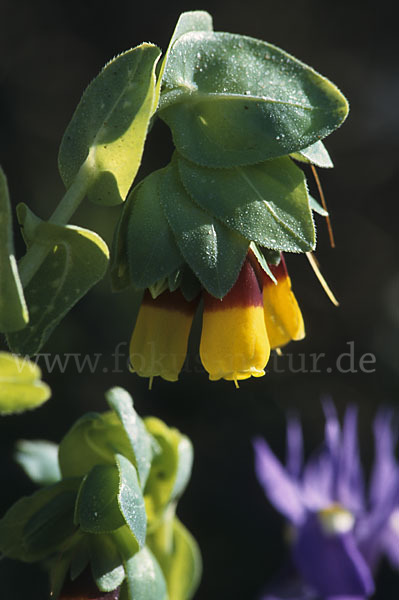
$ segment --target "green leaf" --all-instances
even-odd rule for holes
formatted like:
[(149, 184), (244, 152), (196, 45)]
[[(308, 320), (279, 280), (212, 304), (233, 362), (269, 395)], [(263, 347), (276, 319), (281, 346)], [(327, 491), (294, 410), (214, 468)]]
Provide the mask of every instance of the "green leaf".
[(201, 284), (198, 279), (194, 274), (192, 270), (187, 265), (182, 268), (182, 276), (180, 286), (181, 291), (186, 300), (190, 302), (200, 294), (201, 290)]
[[(52, 507), (46, 517), (46, 507), (52, 503), (58, 496), (66, 494), (68, 501), (66, 506), (69, 506), (69, 494), (75, 495), (81, 480), (75, 479), (66, 479), (54, 485), (41, 489), (32, 495), (21, 499), (12, 506), (0, 521), (0, 550), (6, 557), (32, 562), (41, 559), (48, 555), (61, 540), (56, 538), (59, 534), (57, 520), (57, 512)], [(39, 548), (34, 543), (41, 531), (49, 534), (48, 545), (45, 544)], [(64, 525), (68, 534), (70, 525), (72, 530), (71, 519), (72, 515), (69, 515), (62, 524), (62, 533), (65, 533)], [(51, 521), (46, 520), (50, 515)]]
[(132, 449), (135, 459), (134, 463), (137, 469), (142, 489), (144, 488), (150, 469), (153, 456), (152, 439), (146, 429), (142, 420), (137, 414), (133, 407), (133, 400), (127, 391), (119, 387), (115, 387), (106, 392), (106, 399), (111, 409), (115, 411), (125, 431)]
[(174, 233), (178, 245), (185, 259), (205, 288), (215, 297), (222, 298), (231, 289), (237, 278), (248, 249), (249, 241), (239, 234), (229, 229), (192, 201), (180, 181), (177, 165), (174, 161), (165, 171), (160, 186), (161, 203), (168, 221)]
[(267, 261), (264, 255), (253, 241), (252, 243), (251, 241), (250, 248), (254, 254), (263, 270), (272, 280), (277, 285), (277, 281), (271, 270)]
[(22, 236), (28, 249), (35, 240), (35, 235), (36, 228), (44, 221), (38, 217), (33, 212), (26, 204), (21, 202), (17, 205), (16, 210), (18, 221), (20, 225), (21, 231)]
[(302, 171), (287, 157), (271, 160), (259, 164), (227, 169), (212, 169), (200, 166), (179, 157), (178, 161), (180, 177), (184, 186), (194, 200), (205, 210), (248, 239), (272, 249), (293, 252), (306, 252), (315, 248), (315, 231), (309, 204), (305, 177)]
[(127, 252), (127, 230), (131, 204), (134, 196), (129, 193), (123, 207), (117, 224), (114, 231), (111, 249), (110, 274), (112, 291), (116, 292), (123, 291), (131, 285)]
[(176, 147), (186, 158), (203, 165), (217, 167), (229, 167), (255, 163), (301, 150), (329, 134), (342, 124), (348, 113), (348, 102), (333, 84), (310, 68), (278, 48), (260, 40), (234, 34), (202, 31), (189, 33), (180, 37), (172, 47), (163, 79), (164, 86), (158, 114), (170, 126)]
[(120, 479), (120, 486), (118, 496), (118, 504), (126, 523), (138, 542), (139, 548), (143, 547), (145, 543), (147, 522), (144, 500), (137, 474), (136, 468), (128, 459), (123, 456), (118, 454), (116, 460), (118, 466)]
[(73, 552), (71, 557), (70, 566), (70, 577), (73, 582), (86, 568), (89, 563), (90, 558), (89, 551), (89, 535), (82, 535), (81, 539), (73, 546)]
[(108, 63), (87, 88), (64, 135), (59, 151), (59, 170), (66, 187), (70, 186), (78, 174), (87, 178), (88, 196), (93, 202), (109, 205), (118, 204), (124, 200), (140, 166), (145, 140), (150, 119), (155, 109), (155, 67), (160, 55), (160, 50), (152, 44), (145, 43), (118, 56)]
[(194, 31), (213, 31), (212, 19), (211, 15), (205, 11), (196, 10), (198, 11), (188, 11), (181, 14), (178, 20), (173, 34), (169, 43), (168, 48), (163, 59), (157, 84), (157, 97), (158, 99), (163, 79), (163, 75), (169, 58), (170, 51), (176, 40), (186, 33)]
[(299, 152), (291, 154), (291, 157), (299, 161), (313, 164), (319, 167), (326, 168), (331, 168), (334, 166), (332, 161), (329, 155), (327, 150), (324, 145), (321, 141), (318, 141), (306, 148), (305, 148)]
[(103, 434), (107, 429), (107, 423), (104, 421), (103, 416), (97, 413), (87, 413), (75, 422), (71, 429), (66, 433), (59, 446), (59, 461), (61, 472), (63, 477), (81, 477), (87, 474), (95, 465), (107, 463), (113, 466), (114, 462), (112, 452), (105, 453), (102, 448), (91, 443), (90, 434), (92, 430), (97, 427)]
[(326, 217), (330, 214), (316, 201), (316, 199), (310, 195), (309, 196), (309, 205), (311, 209), (322, 216)]
[(124, 561), (128, 560), (135, 554), (139, 551), (139, 548), (137, 540), (128, 526), (129, 525), (124, 525), (124, 526), (110, 533), (110, 535), (114, 541), (115, 544)]
[(35, 408), (39, 406), (49, 399), (51, 393), (50, 389), (45, 383), (40, 380), (41, 374), (40, 368), (35, 364), (29, 361), (5, 352), (0, 352), (0, 414), (8, 414), (21, 412)]
[(187, 484), (191, 474), (193, 456), (191, 442), (176, 429), (167, 427), (162, 421), (153, 417), (145, 418), (145, 424), (148, 430), (156, 440), (161, 450), (153, 459), (150, 473), (145, 490), (147, 516), (149, 525), (153, 525), (164, 512), (169, 504), (180, 496)]
[(155, 558), (149, 549), (145, 547), (138, 553), (125, 563), (126, 579), (125, 589), (121, 591), (120, 600), (168, 600), (168, 596), (166, 584), (162, 571)]
[(66, 542), (76, 531), (76, 527), (73, 520), (74, 508), (76, 497), (76, 489), (62, 491), (60, 488), (59, 493), (52, 498), (34, 514), (30, 518), (27, 522), (23, 530), (23, 543), (28, 552), (34, 553), (37, 556), (48, 556)]
[(175, 517), (173, 521), (172, 539), (169, 548), (162, 547), (160, 544), (156, 534), (149, 537), (148, 544), (153, 553), (157, 559), (162, 569), (167, 583), (169, 595), (174, 600), (188, 600), (192, 598), (198, 586), (201, 577), (202, 569), (202, 563), (200, 551), (197, 543), (193, 537), (178, 519)]
[(177, 448), (177, 454), (178, 466), (173, 487), (170, 500), (176, 500), (181, 496), (185, 489), (191, 476), (193, 461), (193, 449), (191, 441), (185, 436), (180, 436)]
[(14, 456), (16, 461), (30, 478), (34, 482), (41, 486), (48, 485), (55, 483), (61, 479), (60, 470), (58, 460), (58, 445), (52, 442), (43, 440), (19, 440), (16, 444), (16, 450)]
[(121, 584), (125, 577), (125, 573), (122, 558), (115, 544), (114, 540), (109, 536), (104, 534), (102, 535), (89, 535), (90, 560), (93, 577), (97, 586), (101, 591), (108, 592), (115, 590)]
[(118, 417), (114, 412), (100, 414), (96, 413), (88, 413), (77, 421), (61, 441), (59, 448), (59, 462), (63, 477), (74, 476), (82, 477), (98, 464), (115, 466), (115, 454), (119, 452), (128, 457), (133, 463), (135, 459), (131, 445), (126, 433), (122, 426)]
[(118, 502), (118, 498), (120, 483), (119, 471), (115, 466), (107, 465), (96, 465), (91, 470), (82, 483), (79, 493), (76, 508), (76, 515), (75, 520), (84, 532), (97, 534), (110, 532), (124, 525), (124, 519), (121, 513)]
[(133, 197), (129, 212), (127, 232), (127, 244), (128, 261), (130, 268), (131, 281), (135, 287), (144, 289), (171, 273), (184, 262), (183, 258), (177, 246), (160, 204), (159, 189), (163, 176), (164, 170), (159, 170), (151, 174), (132, 191)]
[(65, 555), (59, 557), (57, 561), (52, 561), (49, 570), (50, 596), (52, 598), (58, 599), (64, 584), (65, 578), (67, 574), (70, 563), (70, 557)]
[(35, 241), (49, 247), (49, 253), (40, 267), (27, 286), (25, 292), (31, 318), (28, 326), (20, 332), (8, 334), (8, 342), (12, 350), (23, 355), (33, 355), (39, 351), (54, 329), (69, 310), (104, 276), (108, 263), (109, 253), (105, 242), (94, 232), (73, 225), (63, 226), (43, 222), (35, 228)]
[(6, 177), (0, 166), (0, 332), (6, 332), (19, 330), (25, 327), (29, 320), (29, 316), (18, 271), (14, 250), (12, 224), (12, 218)]

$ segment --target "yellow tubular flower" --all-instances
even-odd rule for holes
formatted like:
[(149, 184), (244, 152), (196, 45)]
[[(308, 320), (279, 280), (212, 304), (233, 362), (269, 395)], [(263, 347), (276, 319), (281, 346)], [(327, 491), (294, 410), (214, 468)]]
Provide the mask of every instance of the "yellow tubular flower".
[(283, 256), (281, 256), (281, 260), (278, 266), (271, 266), (271, 269), (277, 281), (277, 285), (267, 276), (264, 277), (263, 295), (264, 315), (269, 342), (272, 349), (281, 347), (292, 340), (300, 340), (304, 338), (305, 332), (302, 315), (295, 297), (291, 288), (291, 281), (287, 271)]
[(165, 291), (154, 300), (146, 289), (130, 343), (130, 360), (133, 371), (143, 377), (149, 377), (151, 381), (154, 376), (160, 376), (167, 381), (176, 381), (181, 370), (186, 356), (188, 339), (198, 300), (187, 302), (180, 291), (171, 292)]
[(258, 377), (264, 375), (264, 369), (270, 356), (270, 348), (266, 330), (263, 312), (262, 290), (254, 269), (248, 258), (244, 264), (237, 280), (230, 292), (221, 300), (215, 298), (205, 291), (203, 292), (204, 304), (202, 332), (200, 346), (200, 356), (203, 365), (208, 372), (210, 380), (217, 380), (223, 378), (227, 380), (233, 380), (237, 386), (237, 381), (253, 376)]

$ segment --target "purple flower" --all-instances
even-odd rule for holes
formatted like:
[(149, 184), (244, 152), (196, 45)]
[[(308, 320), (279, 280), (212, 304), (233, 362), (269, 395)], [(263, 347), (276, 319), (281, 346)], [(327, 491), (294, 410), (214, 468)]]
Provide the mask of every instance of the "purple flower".
[(297, 418), (289, 417), (287, 429), (287, 458), (285, 468), (264, 440), (259, 438), (254, 441), (257, 476), (270, 502), (287, 519), (291, 533), (291, 553), (292, 569), (279, 580), (274, 590), (271, 586), (261, 600), (364, 600), (374, 592), (373, 575), (382, 556), (386, 555), (393, 566), (399, 568), (399, 466), (394, 454), (399, 432), (392, 427), (392, 413), (387, 409), (379, 411), (374, 423), (375, 457), (368, 494), (365, 488), (364, 476), (359, 454), (357, 435), (357, 412), (354, 406), (347, 408), (341, 429), (333, 403), (327, 400), (324, 404), (326, 421), (324, 442), (321, 448), (304, 464), (302, 430)]

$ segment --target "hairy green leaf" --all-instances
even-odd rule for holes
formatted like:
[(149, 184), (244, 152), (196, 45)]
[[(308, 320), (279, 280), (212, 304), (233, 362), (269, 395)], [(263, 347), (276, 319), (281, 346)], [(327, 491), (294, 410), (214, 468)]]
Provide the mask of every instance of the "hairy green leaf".
[(106, 398), (109, 405), (116, 413), (125, 431), (134, 455), (134, 462), (137, 468), (142, 489), (143, 489), (147, 480), (151, 465), (153, 454), (152, 443), (152, 439), (150, 435), (147, 431), (142, 420), (137, 414), (133, 407), (133, 400), (127, 391), (119, 387), (115, 387), (106, 392)]
[(40, 368), (35, 364), (18, 356), (13, 355), (5, 352), (0, 352), (0, 414), (8, 414), (21, 412), (35, 408), (39, 406), (49, 399), (51, 393), (50, 389), (45, 383), (40, 380), (41, 374)]
[(133, 198), (130, 207), (127, 231), (127, 250), (131, 281), (135, 287), (144, 289), (171, 273), (184, 262), (160, 203), (159, 187), (165, 170), (159, 170), (151, 174), (132, 191)]
[(329, 134), (342, 124), (348, 112), (348, 102), (335, 86), (312, 69), (278, 48), (262, 41), (236, 34), (199, 31), (184, 34), (176, 41), (170, 52), (163, 79), (164, 85), (159, 107), (159, 116), (170, 126), (176, 147), (183, 156), (199, 164), (216, 167), (227, 167), (251, 164), (302, 150)]
[(130, 442), (123, 428), (117, 415), (112, 412), (100, 414), (96, 413), (88, 413), (80, 418), (67, 433), (62, 440), (59, 447), (59, 462), (63, 477), (84, 476), (96, 465), (115, 465), (115, 454), (119, 452), (134, 462), (134, 456)]
[(116, 466), (106, 465), (96, 465), (91, 470), (83, 481), (79, 493), (76, 508), (76, 513), (75, 520), (84, 532), (97, 534), (110, 532), (124, 525), (124, 520), (119, 507), (117, 498), (119, 493), (120, 481), (119, 472)]
[[(29, 497), (25, 497), (16, 502), (0, 520), (0, 551), (7, 557), (30, 562), (42, 559), (52, 551), (53, 547), (57, 546), (61, 538), (57, 538), (57, 512), (53, 504), (47, 513), (45, 508), (52, 503), (58, 496), (66, 494), (66, 498), (71, 498), (70, 493), (76, 494), (80, 482), (79, 478), (69, 478), (57, 483), (51, 486), (41, 489)], [(71, 514), (68, 514), (63, 521), (59, 534), (70, 533), (72, 529)], [(40, 535), (41, 530), (49, 534), (47, 546), (35, 544), (35, 536)], [(60, 505), (65, 506), (62, 501)]]
[(49, 247), (49, 252), (45, 260), (27, 286), (25, 292), (31, 318), (28, 326), (23, 331), (8, 334), (8, 342), (12, 350), (23, 355), (33, 355), (39, 351), (54, 329), (65, 315), (88, 290), (104, 276), (108, 263), (109, 253), (105, 242), (94, 232), (73, 225), (63, 226), (42, 222), (35, 228), (35, 241)]
[(120, 486), (118, 494), (118, 505), (126, 523), (138, 542), (139, 548), (144, 547), (146, 535), (147, 520), (143, 494), (141, 488), (135, 466), (126, 458), (122, 455), (116, 454), (116, 460), (119, 472), (120, 482)]
[(329, 214), (319, 203), (315, 198), (310, 195), (309, 196), (309, 203), (310, 209), (319, 214), (322, 216), (327, 217)]
[(13, 235), (12, 226), (12, 218), (6, 177), (0, 166), (0, 332), (6, 332), (19, 330), (24, 328), (29, 320), (29, 316), (19, 276), (18, 269), (14, 253)]
[(334, 166), (332, 161), (329, 155), (327, 150), (324, 145), (321, 141), (318, 141), (313, 144), (307, 148), (303, 149), (299, 152), (291, 154), (292, 158), (302, 162), (310, 163), (323, 168), (331, 168)]
[(126, 582), (121, 590), (120, 596), (120, 600), (168, 600), (167, 586), (162, 571), (155, 558), (149, 549), (145, 547), (138, 553), (125, 563), (126, 578)]
[(165, 171), (160, 186), (161, 203), (168, 221), (174, 233), (178, 245), (185, 259), (204, 287), (214, 296), (221, 298), (230, 290), (237, 278), (248, 249), (249, 241), (236, 232), (228, 228), (199, 206), (193, 202), (180, 181), (177, 165), (173, 162)]
[(194, 31), (213, 31), (212, 19), (211, 15), (205, 11), (196, 10), (198, 11), (188, 11), (181, 14), (178, 20), (161, 65), (157, 86), (157, 99), (159, 99), (159, 95), (163, 79), (163, 74), (166, 67), (171, 49), (176, 40), (186, 33)]
[(197, 165), (180, 157), (178, 161), (180, 177), (184, 186), (194, 200), (205, 210), (248, 239), (271, 249), (292, 252), (306, 252), (315, 248), (315, 234), (304, 174), (288, 157), (284, 157), (252, 165), (227, 169), (213, 169)]
[(118, 56), (108, 63), (87, 88), (64, 135), (59, 152), (59, 169), (65, 185), (69, 187), (78, 174), (87, 178), (88, 194), (89, 198), (97, 203), (110, 205), (119, 203), (124, 200), (140, 166), (145, 140), (150, 119), (155, 108), (155, 67), (160, 55), (160, 50), (152, 44), (144, 43)]
[(99, 590), (106, 592), (110, 592), (117, 588), (121, 584), (125, 577), (125, 573), (122, 558), (112, 537), (104, 533), (99, 535), (89, 535), (90, 561), (93, 577)]

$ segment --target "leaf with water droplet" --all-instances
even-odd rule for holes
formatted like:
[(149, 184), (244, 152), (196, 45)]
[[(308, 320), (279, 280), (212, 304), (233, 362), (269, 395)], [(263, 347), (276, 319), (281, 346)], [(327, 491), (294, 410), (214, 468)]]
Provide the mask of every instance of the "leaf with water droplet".
[(192, 270), (207, 290), (216, 297), (221, 298), (226, 295), (236, 281), (247, 252), (250, 241), (238, 233), (228, 228), (192, 200), (181, 183), (177, 164), (173, 162), (165, 170), (160, 187), (160, 198), (165, 214), (182, 254)]
[(229, 167), (249, 164), (299, 151), (325, 137), (342, 124), (348, 113), (347, 100), (332, 83), (301, 62), (278, 48), (260, 40), (234, 34), (201, 31), (186, 33), (177, 40), (171, 49), (163, 80), (164, 84), (158, 111), (159, 116), (170, 126), (176, 147), (183, 156), (201, 165), (219, 167)]
[(186, 33), (194, 31), (212, 31), (213, 29), (211, 15), (205, 11), (198, 10), (196, 11), (188, 11), (181, 14), (177, 22), (175, 29), (171, 38), (160, 68), (156, 89), (157, 99), (157, 104), (158, 102), (161, 88), (163, 81), (163, 76), (169, 57), (170, 51), (173, 45), (180, 37)]
[(306, 252), (312, 250), (315, 244), (315, 234), (312, 216), (309, 206), (308, 196), (304, 174), (288, 156), (252, 165), (227, 169), (214, 169), (203, 167), (179, 157), (178, 161), (180, 177), (185, 188), (191, 196), (202, 208), (245, 237), (273, 250), (296, 252)]

